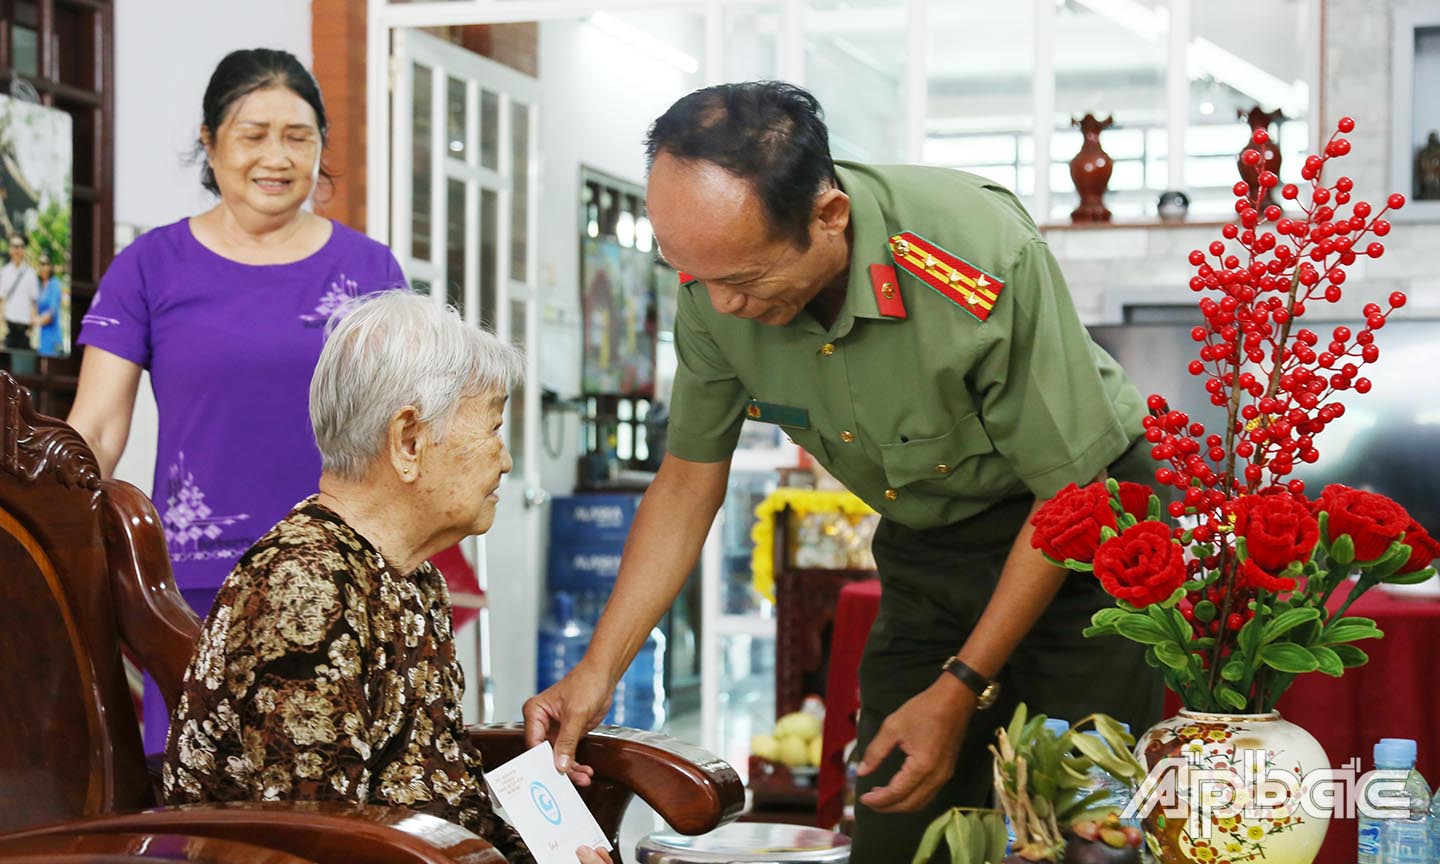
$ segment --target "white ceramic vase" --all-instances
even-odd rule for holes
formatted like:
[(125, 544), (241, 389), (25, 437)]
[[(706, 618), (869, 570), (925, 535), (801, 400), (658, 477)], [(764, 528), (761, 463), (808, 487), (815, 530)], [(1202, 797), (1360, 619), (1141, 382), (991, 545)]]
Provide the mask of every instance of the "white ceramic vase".
[(1161, 781), (1140, 791), (1154, 806), (1142, 811), (1147, 844), (1161, 864), (1312, 864), (1319, 851), (1329, 824), (1329, 801), (1315, 793), (1327, 781), (1330, 764), (1322, 746), (1304, 729), (1283, 719), (1277, 711), (1266, 714), (1214, 714), (1184, 710), (1149, 729), (1137, 742), (1136, 756), (1151, 769), (1151, 779)]

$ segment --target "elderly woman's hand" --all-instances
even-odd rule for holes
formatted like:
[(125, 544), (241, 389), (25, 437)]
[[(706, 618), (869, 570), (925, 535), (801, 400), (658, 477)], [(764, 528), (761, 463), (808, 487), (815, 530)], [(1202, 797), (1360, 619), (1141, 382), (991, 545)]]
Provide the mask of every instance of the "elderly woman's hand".
[(593, 849), (582, 846), (577, 849), (577, 856), (581, 864), (613, 864), (612, 860), (607, 851), (597, 848)]

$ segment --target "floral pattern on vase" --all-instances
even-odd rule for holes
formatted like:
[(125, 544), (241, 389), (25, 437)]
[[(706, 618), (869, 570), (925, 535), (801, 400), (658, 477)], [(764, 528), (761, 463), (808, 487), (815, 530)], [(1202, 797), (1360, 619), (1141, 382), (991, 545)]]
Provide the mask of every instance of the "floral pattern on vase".
[[(1329, 814), (1306, 811), (1301, 802), (1318, 800), (1312, 789), (1326, 777), (1330, 763), (1322, 747), (1306, 730), (1281, 718), (1280, 714), (1213, 714), (1184, 710), (1147, 731), (1137, 743), (1136, 756), (1153, 772), (1156, 765), (1168, 758), (1184, 760), (1187, 770), (1216, 772), (1223, 781), (1201, 787), (1173, 768), (1160, 775), (1173, 784), (1163, 784), (1155, 806), (1143, 815), (1147, 843), (1160, 864), (1309, 864), (1316, 858), (1328, 828)], [(1165, 788), (1173, 788), (1176, 807), (1166, 816)], [(1226, 807), (1221, 787), (1235, 789), (1234, 806)], [(1204, 787), (1209, 792), (1197, 815), (1195, 797)]]

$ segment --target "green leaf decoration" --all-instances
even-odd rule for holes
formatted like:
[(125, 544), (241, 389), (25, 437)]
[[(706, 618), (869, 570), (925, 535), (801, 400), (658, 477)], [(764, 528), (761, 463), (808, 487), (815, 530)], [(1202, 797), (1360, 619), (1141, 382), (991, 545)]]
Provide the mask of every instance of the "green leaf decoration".
[(1428, 567), (1417, 571), (1406, 574), (1399, 574), (1390, 577), (1384, 580), (1387, 584), (1400, 585), (1409, 585), (1418, 584), (1427, 581), (1437, 573), (1434, 568)]
[(1279, 642), (1263, 646), (1260, 650), (1259, 657), (1267, 666), (1284, 673), (1296, 674), (1314, 671), (1319, 667), (1319, 662), (1305, 647), (1293, 643)]
[(1329, 551), (1329, 557), (1332, 562), (1346, 568), (1355, 562), (1355, 553), (1353, 540), (1349, 534), (1342, 534), (1331, 543)]
[(1108, 606), (1095, 612), (1092, 616), (1091, 621), (1092, 625), (1099, 627), (1102, 626), (1113, 625), (1115, 622), (1129, 614), (1123, 610), (1112, 606)]
[(1383, 638), (1383, 634), (1372, 619), (1355, 617), (1345, 617), (1331, 622), (1325, 629), (1323, 633), (1323, 643), (1332, 646), (1362, 639), (1375, 638)]
[(1186, 668), (1189, 663), (1189, 655), (1176, 643), (1172, 641), (1157, 643), (1154, 647), (1155, 655), (1160, 662), (1169, 667), (1177, 670)]
[(1137, 613), (1128, 615), (1116, 622), (1116, 628), (1121, 635), (1134, 641), (1149, 645), (1153, 645), (1167, 641), (1171, 638), (1164, 628), (1146, 615)]
[(1367, 664), (1369, 659), (1368, 654), (1356, 646), (1348, 644), (1335, 644), (1330, 648), (1340, 659), (1345, 668), (1355, 668)]
[(1343, 673), (1345, 666), (1339, 654), (1331, 648), (1323, 646), (1312, 646), (1308, 649), (1317, 662), (1319, 671), (1326, 675), (1333, 677), (1340, 677)]
[(1245, 663), (1238, 659), (1231, 659), (1221, 668), (1221, 676), (1223, 680), (1234, 682), (1242, 679), (1245, 671)]
[(1214, 620), (1217, 613), (1217, 608), (1215, 604), (1208, 600), (1203, 600), (1195, 604), (1193, 611), (1196, 619), (1204, 623), (1208, 623)]
[(1183, 636), (1183, 641), (1188, 641), (1194, 637), (1194, 629), (1190, 622), (1185, 619), (1183, 615), (1177, 608), (1171, 607), (1169, 611), (1172, 626)]
[(1242, 653), (1253, 656), (1259, 647), (1262, 630), (1262, 625), (1258, 617), (1245, 622), (1236, 637), (1236, 645)]
[(1236, 711), (1244, 711), (1247, 706), (1246, 698), (1234, 688), (1224, 685), (1218, 685), (1215, 690), (1215, 696), (1222, 705)]
[(1301, 625), (1319, 619), (1321, 613), (1318, 609), (1310, 607), (1300, 607), (1286, 610), (1267, 622), (1261, 633), (1260, 641), (1262, 645), (1267, 645), (1273, 642), (1288, 632)]

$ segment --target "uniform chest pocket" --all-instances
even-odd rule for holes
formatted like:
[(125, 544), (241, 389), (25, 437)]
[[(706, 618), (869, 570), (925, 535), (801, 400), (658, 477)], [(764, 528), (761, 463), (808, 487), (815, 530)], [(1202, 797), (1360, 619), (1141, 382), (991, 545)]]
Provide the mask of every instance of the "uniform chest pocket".
[(882, 460), (888, 483), (897, 488), (921, 481), (944, 480), (957, 475), (973, 474), (976, 457), (994, 452), (994, 447), (977, 414), (972, 413), (961, 419), (952, 430), (942, 435), (928, 438), (912, 438), (907, 441), (880, 445)]

